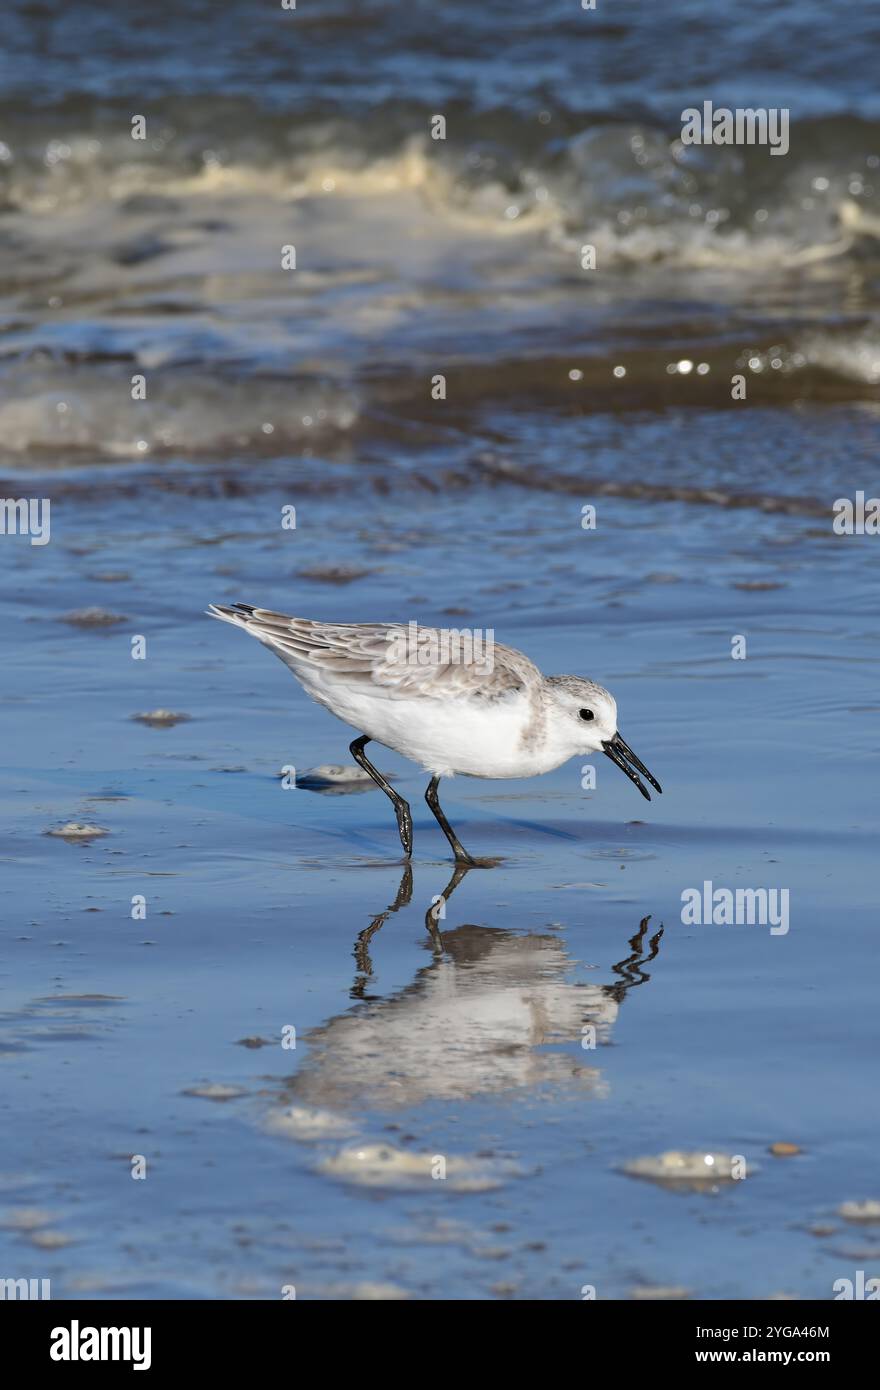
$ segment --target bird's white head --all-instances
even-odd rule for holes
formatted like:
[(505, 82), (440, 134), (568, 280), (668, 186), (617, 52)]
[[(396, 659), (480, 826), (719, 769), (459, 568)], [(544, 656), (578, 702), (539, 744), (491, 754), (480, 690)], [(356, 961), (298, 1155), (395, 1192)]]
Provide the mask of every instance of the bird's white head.
[(580, 756), (601, 751), (613, 761), (634, 783), (646, 799), (652, 799), (637, 773), (641, 772), (658, 792), (662, 790), (658, 782), (622, 739), (617, 726), (617, 704), (609, 691), (588, 679), (570, 675), (560, 675), (546, 678), (555, 713), (554, 733), (558, 741), (570, 749), (568, 756)]
[(571, 743), (572, 755), (584, 755), (602, 750), (603, 742), (612, 739), (617, 731), (617, 708), (615, 699), (606, 689), (587, 679), (571, 675), (561, 675), (548, 677), (555, 712), (564, 716), (567, 742)]

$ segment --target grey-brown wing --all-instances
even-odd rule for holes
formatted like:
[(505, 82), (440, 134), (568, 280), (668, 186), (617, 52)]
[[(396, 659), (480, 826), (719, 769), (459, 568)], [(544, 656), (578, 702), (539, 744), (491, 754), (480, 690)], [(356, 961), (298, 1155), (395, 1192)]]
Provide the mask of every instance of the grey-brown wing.
[(373, 693), (393, 698), (407, 698), (415, 694), (432, 698), (503, 699), (541, 683), (541, 673), (521, 651), (494, 642), (492, 633), (469, 629), (432, 628), (414, 624), (339, 624), (323, 623), (244, 605), (229, 607), (213, 606), (214, 614), (245, 628), (271, 648), (302, 677), (309, 673), (353, 686), (368, 685)]

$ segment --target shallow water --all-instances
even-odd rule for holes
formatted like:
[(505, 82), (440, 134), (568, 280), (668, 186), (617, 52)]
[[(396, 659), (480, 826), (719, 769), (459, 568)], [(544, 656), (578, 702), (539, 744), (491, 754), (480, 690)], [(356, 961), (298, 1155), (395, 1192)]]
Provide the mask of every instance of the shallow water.
[[(17, 744), (4, 778), (3, 1051), (6, 1213), (35, 1206), (71, 1244), (46, 1253), (11, 1232), (4, 1260), (52, 1278), (56, 1293), (275, 1296), (289, 1282), (301, 1297), (364, 1295), (376, 1283), (423, 1297), (579, 1297), (582, 1284), (613, 1298), (643, 1284), (688, 1287), (700, 1296), (824, 1296), (874, 1239), (833, 1216), (838, 1205), (875, 1191), (873, 852), (877, 653), (862, 616), (877, 604), (869, 538), (830, 538), (805, 520), (669, 503), (601, 502), (597, 532), (583, 533), (568, 501), (498, 487), (451, 497), (359, 498), (357, 526), (340, 535), (338, 498), (315, 499), (309, 525), (290, 534), (268, 529), (278, 499), (174, 499), (106, 502), (97, 525), (71, 496), (49, 547), (16, 549), (5, 701)], [(648, 807), (609, 764), (585, 793), (578, 762), (535, 782), (447, 782), (445, 807), (472, 853), (504, 856), (498, 869), (472, 871), (454, 888), (433, 941), (424, 916), (451, 876), (444, 842), (419, 800), (422, 778), (393, 754), (376, 755), (417, 810), (412, 899), (375, 925), (399, 893), (402, 871), (393, 818), (379, 792), (334, 797), (281, 788), (278, 769), (344, 760), (348, 738), (258, 646), (201, 618), (197, 604), (239, 595), (277, 603), (294, 594), (293, 609), (357, 619), (399, 611), (401, 593), (426, 622), (461, 605), (544, 664), (590, 671), (618, 692), (623, 732), (666, 786)], [(717, 885), (789, 888), (791, 929), (681, 925), (681, 892), (708, 879)], [(759, 1172), (718, 1192), (675, 1192), (619, 1173), (625, 1160), (674, 1148), (741, 1153)], [(343, 1181), (320, 1165), (371, 1142), (450, 1161), (448, 1182), (394, 1175), (380, 1189)], [(77, 629), (57, 621), (75, 599), (126, 615), (118, 628)], [(300, 569), (346, 561), (369, 572), (340, 589), (295, 577)], [(271, 1125), (291, 1105), (320, 1112), (317, 1136), (301, 1139)], [(41, 834), (70, 820), (105, 827), (110, 834), (81, 845)], [(191, 714), (191, 721), (153, 729), (129, 717), (158, 707)], [(485, 1191), (456, 1191), (453, 1159), (474, 1159)], [(206, 1083), (240, 1090), (226, 1102), (183, 1093)], [(130, 633), (147, 635), (147, 660), (130, 660)], [(767, 1146), (793, 1140), (804, 1155), (773, 1159)], [(131, 1179), (129, 1154), (147, 1158), (146, 1182)], [(747, 660), (729, 656), (734, 633), (747, 634)], [(131, 920), (132, 895), (145, 895), (147, 920)], [(581, 1045), (588, 1024), (597, 1027), (595, 1050)]]
[[(8, 125), (7, 204), (1, 218), (0, 492), (52, 499), (50, 545), (2, 539), (5, 633), (0, 691), (8, 736), (0, 783), (0, 1275), (51, 1278), (53, 1297), (296, 1297), (576, 1298), (679, 1288), (698, 1298), (831, 1297), (834, 1279), (880, 1273), (878, 1228), (841, 1219), (841, 1203), (878, 1197), (876, 1164), (877, 537), (832, 533), (833, 500), (876, 488), (878, 346), (872, 177), (876, 112), (869, 18), (805, 3), (784, 7), (814, 42), (789, 46), (764, 16), (720, 7), (737, 43), (722, 52), (685, 3), (672, 7), (686, 52), (633, 4), (602, 20), (587, 56), (566, 16), (511, 19), (511, 52), (494, 56), (481, 18), (455, 5), (454, 38), (421, 6), (402, 27), (378, 9), (325, 13), (286, 70), (258, 24), (246, 49), (232, 39), (249, 6), (210, 26), (200, 7), (174, 6), (181, 50), (158, 56), (147, 26), (131, 44), (82, 3), (76, 34), (60, 16), (43, 44), (26, 6), (15, 6), (6, 94), (10, 112), (38, 70), (52, 89)], [(416, 845), (409, 881), (388, 802), (377, 790), (330, 795), (282, 786), (279, 770), (345, 762), (352, 733), (306, 699), (278, 660), (202, 614), (208, 603), (234, 600), (341, 621), (398, 620), (490, 629), (548, 670), (590, 674), (617, 695), (624, 735), (665, 787), (648, 805), (604, 758), (588, 791), (580, 759), (537, 781), (444, 781), (443, 805), (470, 852), (502, 859), (453, 883), (446, 843), (421, 800), (425, 777), (390, 752), (373, 754), (414, 808)], [(797, 106), (791, 159), (732, 162), (724, 151), (684, 173), (671, 147), (679, 110), (709, 85), (718, 103), (735, 92)], [(789, 928), (683, 924), (682, 892), (714, 886), (789, 890)], [(672, 1150), (744, 1156), (746, 1180), (674, 1187), (622, 1173), (627, 1161)], [(136, 153), (117, 123), (147, 70), (158, 84), (152, 108), (175, 135)], [(429, 109), (446, 102), (463, 132), (439, 155), (425, 140)], [(586, 282), (576, 253), (592, 226), (604, 273)], [(280, 244), (296, 239), (296, 280), (276, 269)], [(719, 222), (682, 210), (681, 196), (731, 213)], [(73, 821), (107, 833), (78, 839), (45, 834)], [(132, 718), (161, 708), (190, 718), (154, 727)], [(87, 35), (89, 60), (72, 71), (64, 55)], [(848, 202), (859, 206), (859, 234), (840, 231)], [(747, 375), (747, 401), (730, 401), (731, 374)], [(447, 400), (430, 400), (433, 373), (447, 375)], [(135, 372), (146, 374), (147, 400), (129, 398)], [(597, 506), (596, 530), (581, 529), (583, 505)], [(643, 206), (635, 232), (617, 213)]]

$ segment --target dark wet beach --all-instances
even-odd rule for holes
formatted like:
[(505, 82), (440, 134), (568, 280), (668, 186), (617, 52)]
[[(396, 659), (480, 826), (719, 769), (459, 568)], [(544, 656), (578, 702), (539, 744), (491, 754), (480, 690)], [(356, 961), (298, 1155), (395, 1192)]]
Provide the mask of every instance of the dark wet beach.
[[(496, 50), (497, 6), (392, 17), (372, 5), (298, 17), (297, 45), (245, 3), (213, 26), (196, 6), (155, 6), (138, 42), (80, 2), (77, 29), (14, 4), (2, 88), (0, 252), (0, 494), (51, 499), (51, 543), (1, 536), (4, 608), (0, 960), (0, 1273), (52, 1278), (53, 1297), (281, 1298), (496, 1299), (626, 1298), (686, 1290), (692, 1298), (830, 1298), (836, 1278), (880, 1273), (880, 1226), (839, 1215), (842, 1203), (879, 1199), (876, 1159), (877, 536), (833, 533), (834, 500), (876, 490), (879, 359), (876, 226), (880, 179), (874, 17), (806, 3), (782, 7), (803, 45), (739, 6), (674, 5), (674, 31), (632, 3), (598, 19), (560, 5), (511, 20), (508, 47)], [(387, 800), (376, 790), (333, 795), (281, 785), (280, 771), (347, 762), (351, 732), (307, 700), (278, 660), (204, 616), (207, 603), (240, 601), (329, 620), (487, 627), (549, 671), (587, 674), (615, 691), (624, 735), (665, 787), (649, 806), (604, 758), (588, 791), (579, 759), (536, 781), (445, 783), (444, 807), (471, 851), (503, 862), (460, 877), (431, 933), (425, 918), (453, 877), (447, 846), (422, 800), (426, 776), (381, 748), (373, 758), (412, 805), (417, 828), (410, 884)], [(704, 97), (792, 106), (792, 153), (714, 150), (681, 160), (672, 148), (681, 107)], [(682, 923), (682, 892), (705, 883), (790, 891), (790, 927)], [(652, 1182), (621, 1171), (629, 1161), (672, 1151), (745, 1157), (746, 1181)], [(439, 149), (426, 134), (433, 111), (447, 111), (450, 135)], [(144, 106), (152, 138), (136, 149), (127, 122)], [(281, 245), (296, 244), (297, 271), (280, 269)], [(583, 243), (597, 246), (597, 270), (580, 269)], [(73, 822), (106, 834), (46, 834)]]

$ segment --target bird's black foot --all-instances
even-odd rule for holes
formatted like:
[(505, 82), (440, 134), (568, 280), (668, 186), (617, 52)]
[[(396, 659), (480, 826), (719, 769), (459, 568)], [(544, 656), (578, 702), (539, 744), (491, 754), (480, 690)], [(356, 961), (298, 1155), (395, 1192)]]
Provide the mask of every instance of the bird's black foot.
[(457, 855), (455, 860), (456, 866), (466, 869), (475, 868), (492, 868), (497, 866), (504, 862), (503, 857), (473, 857), (463, 850), (463, 857)]

